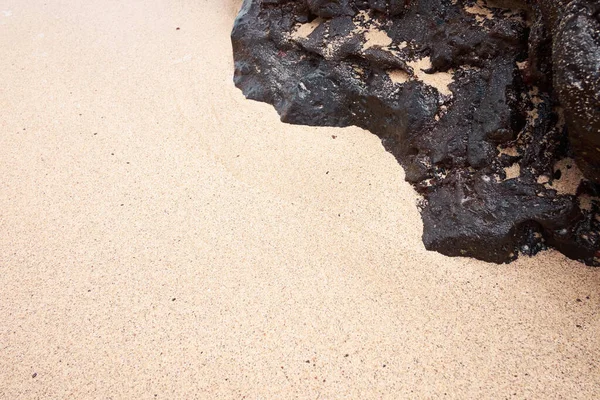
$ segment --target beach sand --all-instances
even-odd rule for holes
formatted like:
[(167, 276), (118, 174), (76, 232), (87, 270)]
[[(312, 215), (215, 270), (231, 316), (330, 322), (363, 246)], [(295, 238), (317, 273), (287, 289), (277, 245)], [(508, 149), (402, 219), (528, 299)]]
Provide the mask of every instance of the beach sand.
[(492, 265), (470, 259), (450, 258), (423, 249), (416, 193), (405, 181), (402, 169), (374, 135), (357, 128), (314, 128), (281, 124), (272, 106), (246, 100), (232, 84), (232, 59), (229, 35), (239, 2), (218, 0), (98, 0), (0, 0), (0, 273), (0, 399), (215, 399), (451, 398), (588, 399), (600, 394), (600, 272), (551, 251), (507, 265)]

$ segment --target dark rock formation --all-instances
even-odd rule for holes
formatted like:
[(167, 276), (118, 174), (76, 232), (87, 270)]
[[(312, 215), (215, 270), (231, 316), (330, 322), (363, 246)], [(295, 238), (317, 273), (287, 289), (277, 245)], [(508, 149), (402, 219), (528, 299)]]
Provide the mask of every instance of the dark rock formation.
[(600, 183), (600, 3), (589, 1), (576, 1), (570, 3), (564, 11), (553, 36), (553, 47), (554, 83), (561, 105), (569, 112), (565, 114), (572, 147), (576, 155), (578, 164), (585, 176), (596, 183)]
[[(599, 160), (599, 93), (598, 8), (586, 0), (576, 0), (565, 7), (543, 0), (532, 5), (516, 0), (477, 3), (473, 0), (245, 0), (232, 34), (235, 63), (235, 82), (248, 98), (273, 104), (284, 122), (323, 126), (360, 126), (380, 136), (384, 145), (405, 168), (407, 180), (423, 195), (422, 211), (425, 247), (452, 256), (468, 256), (499, 263), (515, 259), (519, 252), (531, 255), (552, 246), (570, 257), (594, 265), (600, 265)], [(587, 179), (581, 175), (572, 157), (576, 158)]]

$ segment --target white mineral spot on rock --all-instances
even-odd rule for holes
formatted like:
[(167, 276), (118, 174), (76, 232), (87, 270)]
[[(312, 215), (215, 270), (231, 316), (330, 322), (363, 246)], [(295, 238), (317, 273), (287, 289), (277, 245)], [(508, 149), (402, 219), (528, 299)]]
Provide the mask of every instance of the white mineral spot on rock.
[(328, 60), (330, 60), (334, 58), (335, 54), (339, 47), (339, 43), (335, 41), (327, 44), (323, 50), (323, 57)]

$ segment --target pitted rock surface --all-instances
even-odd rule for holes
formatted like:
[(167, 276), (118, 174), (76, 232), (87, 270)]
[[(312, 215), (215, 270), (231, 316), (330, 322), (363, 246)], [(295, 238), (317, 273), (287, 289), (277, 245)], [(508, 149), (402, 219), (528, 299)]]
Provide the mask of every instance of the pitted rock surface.
[[(232, 34), (235, 65), (235, 82), (248, 98), (273, 104), (284, 122), (317, 126), (358, 126), (373, 132), (404, 167), (407, 179), (424, 197), (421, 208), (424, 225), (423, 239), (427, 248), (452, 256), (467, 256), (498, 263), (512, 261), (521, 253), (531, 255), (550, 247), (591, 265), (600, 265), (600, 214), (597, 154), (586, 155), (598, 141), (598, 37), (598, 10), (577, 0), (564, 7), (546, 7), (543, 0), (532, 5), (524, 1), (420, 0), (245, 0)], [(586, 49), (597, 51), (581, 61), (575, 58)]]

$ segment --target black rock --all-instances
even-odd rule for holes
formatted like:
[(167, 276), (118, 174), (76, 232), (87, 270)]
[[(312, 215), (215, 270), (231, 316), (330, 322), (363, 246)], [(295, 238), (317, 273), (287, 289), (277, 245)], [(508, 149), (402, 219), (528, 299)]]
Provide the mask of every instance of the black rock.
[(553, 35), (553, 58), (554, 84), (561, 104), (565, 110), (565, 118), (568, 126), (569, 138), (579, 166), (586, 177), (600, 184), (600, 2), (589, 0), (571, 2), (563, 12)]
[[(515, 259), (520, 252), (531, 255), (551, 245), (568, 256), (593, 265), (600, 264), (598, 182), (593, 179), (598, 170), (598, 159), (582, 153), (598, 143), (598, 72), (597, 9), (590, 6), (549, 7), (543, 0), (530, 6), (524, 1), (496, 1), (489, 6), (470, 0), (342, 0), (336, 1), (246, 0), (236, 21), (232, 35), (235, 64), (235, 82), (248, 98), (273, 104), (284, 122), (320, 126), (360, 126), (380, 136), (384, 145), (404, 167), (407, 179), (423, 196), (422, 211), (425, 247), (453, 256), (468, 256), (499, 263)], [(578, 183), (577, 166), (568, 159), (575, 156), (589, 180)], [(596, 52), (581, 58), (584, 49)], [(567, 120), (569, 140), (561, 115)], [(556, 99), (560, 99), (564, 110), (562, 115)], [(566, 170), (558, 174), (557, 165)], [(576, 92), (580, 83), (585, 90)]]
[(306, 0), (308, 6), (310, 11), (314, 14), (320, 17), (325, 18), (330, 18), (345, 15), (353, 15), (354, 13), (350, 5), (348, 0)]

